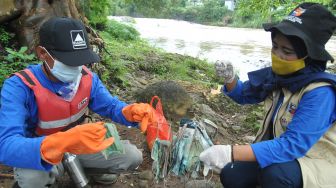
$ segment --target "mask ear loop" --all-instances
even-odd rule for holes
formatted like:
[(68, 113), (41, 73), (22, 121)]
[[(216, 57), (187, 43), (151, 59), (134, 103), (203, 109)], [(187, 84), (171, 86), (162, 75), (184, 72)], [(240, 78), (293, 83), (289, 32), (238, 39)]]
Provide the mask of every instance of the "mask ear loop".
[[(56, 90), (51, 79), (52, 74), (51, 73), (51, 69), (48, 63), (44, 60), (43, 62), (43, 66), (47, 75), (48, 79), (49, 80), (51, 85), (53, 89), (53, 91), (56, 95), (60, 96), (60, 95)], [(54, 62), (55, 60), (46, 49), (42, 46), (41, 46), (47, 53), (51, 58)]]
[(49, 52), (45, 47), (41, 46), (41, 48), (43, 48), (46, 52), (52, 59), (54, 61), (56, 60), (51, 56)]
[[(46, 70), (47, 73), (49, 78), (50, 78), (51, 73), (51, 69), (48, 63), (44, 60), (43, 62), (44, 64), (43, 65), (45, 69), (48, 69), (48, 71)], [(43, 48), (47, 54), (51, 57), (51, 58), (55, 63), (55, 60), (46, 49), (45, 47), (41, 46), (41, 48)]]

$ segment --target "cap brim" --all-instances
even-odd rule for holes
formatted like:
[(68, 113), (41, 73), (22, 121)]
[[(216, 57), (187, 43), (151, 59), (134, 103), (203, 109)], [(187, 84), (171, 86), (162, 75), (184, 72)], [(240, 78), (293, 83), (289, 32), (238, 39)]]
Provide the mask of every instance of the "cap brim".
[(99, 56), (91, 50), (89, 49), (84, 49), (82, 50), (78, 50), (70, 52), (63, 52), (54, 50), (50, 50), (52, 53), (57, 59), (58, 60), (67, 65), (72, 66), (79, 66), (88, 64), (96, 62), (99, 62), (100, 60)]
[(298, 37), (303, 40), (306, 46), (308, 53), (309, 56), (313, 59), (324, 61), (328, 61), (329, 60), (333, 61), (334, 60), (332, 56), (324, 49), (326, 48), (321, 48), (320, 45), (316, 45), (312, 39), (311, 39), (301, 30), (290, 22), (286, 21), (283, 21), (277, 24), (271, 23), (263, 24), (263, 27), (265, 31), (274, 31), (274, 29), (276, 29), (285, 35), (294, 36)]

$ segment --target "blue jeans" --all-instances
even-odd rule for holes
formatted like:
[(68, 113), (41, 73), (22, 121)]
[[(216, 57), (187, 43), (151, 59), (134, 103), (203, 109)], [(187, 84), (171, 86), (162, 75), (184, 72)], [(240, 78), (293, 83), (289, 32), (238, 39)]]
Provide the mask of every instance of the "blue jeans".
[(264, 168), (260, 168), (257, 162), (234, 162), (233, 166), (232, 168), (232, 163), (227, 164), (221, 171), (220, 178), (222, 183), (225, 188), (255, 188), (256, 186), (260, 186), (263, 188), (302, 188), (303, 185), (302, 180), (302, 176), (300, 166), (298, 162), (295, 160), (288, 162), (284, 163), (274, 164)]

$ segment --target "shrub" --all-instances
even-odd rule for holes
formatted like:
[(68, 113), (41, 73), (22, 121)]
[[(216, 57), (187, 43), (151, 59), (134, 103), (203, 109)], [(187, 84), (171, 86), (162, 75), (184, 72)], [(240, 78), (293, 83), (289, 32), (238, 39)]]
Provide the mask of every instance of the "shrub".
[(19, 51), (16, 51), (10, 48), (6, 48), (7, 55), (6, 55), (2, 61), (3, 61), (0, 65), (0, 89), (2, 86), (3, 82), (6, 78), (12, 74), (25, 68), (30, 64), (35, 64), (39, 63), (39, 62), (34, 54), (28, 54), (27, 52), (28, 48), (26, 47), (21, 47)]
[(1, 25), (0, 27), (0, 46), (5, 47), (7, 47), (9, 44), (9, 42), (11, 39), (12, 38), (9, 33), (5, 31), (5, 30)]
[(120, 40), (126, 40), (124, 41), (130, 40), (134, 40), (138, 39), (140, 35), (138, 31), (136, 29), (129, 25), (123, 24), (117, 21), (113, 20), (109, 20), (107, 23), (107, 27), (105, 30), (105, 32), (109, 33), (113, 38)]
[(228, 14), (230, 12), (226, 7), (225, 5), (221, 3), (217, 0), (211, 0), (204, 2), (203, 6), (199, 8), (199, 16), (198, 20), (203, 23), (213, 22), (217, 22), (222, 21), (224, 16)]
[(81, 7), (84, 11), (85, 14), (89, 21), (92, 26), (99, 30), (101, 30), (105, 29), (106, 25), (108, 20), (107, 17), (110, 11), (111, 1), (107, 0), (80, 0), (79, 2), (81, 6)]
[(261, 28), (263, 23), (269, 22), (259, 14), (256, 14), (248, 16), (241, 16), (238, 14), (234, 14), (233, 18), (233, 22), (232, 22), (231, 26), (236, 27), (254, 28)]

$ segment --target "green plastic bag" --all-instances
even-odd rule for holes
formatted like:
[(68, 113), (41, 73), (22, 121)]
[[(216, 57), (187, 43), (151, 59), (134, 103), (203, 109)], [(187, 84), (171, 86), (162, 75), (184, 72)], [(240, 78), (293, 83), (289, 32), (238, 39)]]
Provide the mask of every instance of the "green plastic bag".
[(110, 123), (105, 123), (104, 125), (107, 130), (106, 134), (106, 138), (114, 137), (114, 143), (110, 146), (104, 150), (102, 151), (101, 151), (105, 158), (106, 159), (108, 159), (109, 155), (114, 154), (125, 154), (125, 151), (123, 145), (121, 141), (117, 130), (114, 124)]

